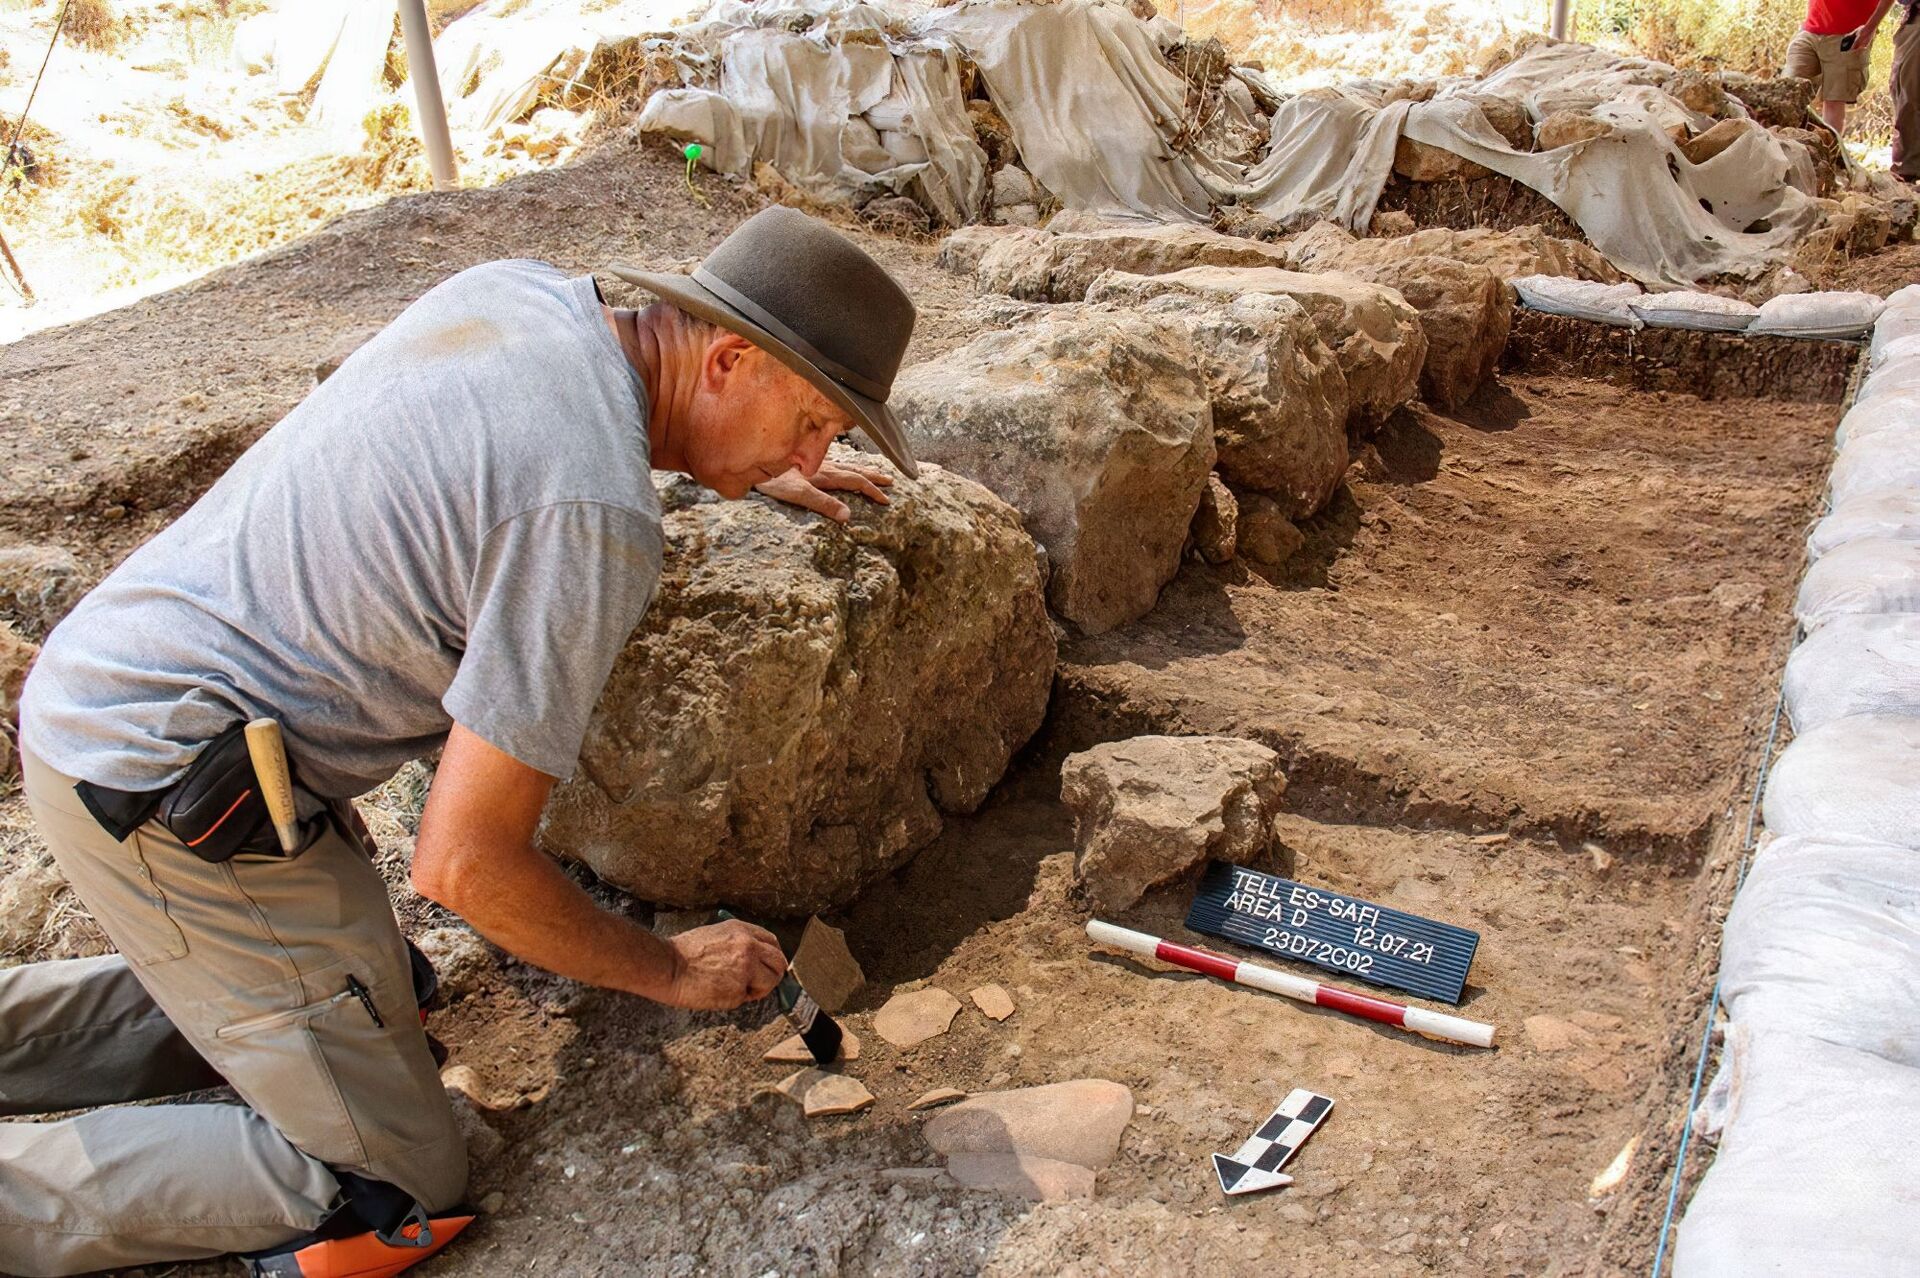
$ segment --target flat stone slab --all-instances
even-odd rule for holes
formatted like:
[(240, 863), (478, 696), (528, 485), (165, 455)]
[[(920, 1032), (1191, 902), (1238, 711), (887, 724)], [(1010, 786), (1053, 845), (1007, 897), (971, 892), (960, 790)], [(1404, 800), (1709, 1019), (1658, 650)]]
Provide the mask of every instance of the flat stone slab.
[(1019, 1154), (961, 1153), (949, 1156), (947, 1175), (962, 1187), (1006, 1193), (1040, 1203), (1094, 1197), (1095, 1170), (1075, 1163)]
[(799, 1070), (777, 1084), (773, 1090), (800, 1104), (807, 1118), (855, 1113), (873, 1104), (875, 1098), (859, 1080), (813, 1068)]
[(1084, 1079), (1029, 1088), (978, 1094), (941, 1111), (928, 1121), (923, 1134), (933, 1150), (951, 1157), (957, 1154), (1016, 1154), (1069, 1163), (1095, 1171), (1109, 1164), (1134, 1110), (1130, 1089), (1110, 1080)]
[(943, 1087), (930, 1090), (908, 1104), (907, 1109), (912, 1110), (927, 1109), (965, 1099), (969, 1096), (969, 1092), (949, 1087)]
[(939, 988), (928, 988), (910, 993), (894, 995), (875, 1015), (873, 1025), (874, 1031), (895, 1047), (907, 1049), (946, 1032), (961, 1005), (951, 993)]
[(1014, 1014), (1015, 1006), (1010, 996), (1004, 988), (997, 984), (990, 984), (972, 990), (968, 996), (983, 1014), (996, 1021), (1005, 1021)]
[(813, 916), (807, 923), (800, 943), (791, 960), (791, 967), (802, 985), (820, 1007), (830, 1013), (840, 1012), (865, 983), (864, 973), (847, 946), (843, 932)]
[[(796, 1034), (783, 1040), (765, 1052), (762, 1059), (768, 1062), (805, 1064), (814, 1062), (814, 1057), (800, 1036)], [(838, 1061), (856, 1061), (860, 1055), (860, 1039), (842, 1025), (842, 1037)]]

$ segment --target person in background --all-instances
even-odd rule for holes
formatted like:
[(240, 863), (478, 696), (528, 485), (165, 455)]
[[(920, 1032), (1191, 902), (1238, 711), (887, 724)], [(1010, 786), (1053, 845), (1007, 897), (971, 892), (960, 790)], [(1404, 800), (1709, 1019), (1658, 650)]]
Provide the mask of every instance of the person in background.
[(1816, 83), (1819, 115), (1838, 134), (1843, 134), (1847, 110), (1867, 87), (1871, 41), (1892, 0), (1826, 0), (1809, 0), (1807, 17), (1787, 48), (1784, 72)]
[[(1901, 5), (1901, 17), (1893, 37), (1893, 59), (1889, 84), (1894, 116), (1891, 164), (1894, 176), (1907, 183), (1920, 182), (1920, 0), (1909, 0)], [(1892, 4), (1892, 0), (1880, 0), (1872, 21), (1876, 25)], [(1873, 33), (1868, 29), (1863, 39), (1870, 41)]]

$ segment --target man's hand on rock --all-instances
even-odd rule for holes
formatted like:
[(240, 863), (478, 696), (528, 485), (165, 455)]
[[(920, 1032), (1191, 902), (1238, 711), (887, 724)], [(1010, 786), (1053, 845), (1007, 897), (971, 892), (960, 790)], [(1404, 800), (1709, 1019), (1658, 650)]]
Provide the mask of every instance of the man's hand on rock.
[(669, 940), (675, 964), (667, 991), (660, 1001), (675, 1006), (698, 1010), (727, 1010), (764, 997), (771, 992), (786, 970), (787, 962), (776, 938), (766, 930), (736, 919), (683, 932)]
[(796, 467), (754, 487), (759, 493), (845, 523), (851, 515), (847, 504), (829, 494), (838, 491), (859, 493), (882, 505), (888, 504), (888, 499), (882, 489), (892, 484), (893, 478), (878, 467), (824, 460), (811, 480)]

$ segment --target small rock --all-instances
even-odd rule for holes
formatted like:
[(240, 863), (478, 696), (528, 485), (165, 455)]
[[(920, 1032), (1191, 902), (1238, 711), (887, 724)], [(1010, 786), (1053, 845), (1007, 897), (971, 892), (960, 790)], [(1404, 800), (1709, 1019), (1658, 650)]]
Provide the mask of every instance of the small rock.
[[(813, 1055), (800, 1036), (796, 1034), (781, 1041), (763, 1054), (763, 1061), (779, 1063), (810, 1063), (814, 1061)], [(861, 1047), (859, 1038), (842, 1025), (842, 1036), (838, 1060), (851, 1061), (859, 1059)]]
[(1271, 569), (1281, 567), (1305, 545), (1305, 536), (1287, 516), (1279, 504), (1263, 494), (1246, 493), (1239, 499), (1236, 538), (1238, 551), (1245, 559), (1258, 566)]
[(792, 969), (806, 991), (822, 1009), (830, 1013), (840, 1012), (865, 983), (864, 973), (847, 946), (843, 932), (814, 917), (809, 919), (791, 962)]
[(969, 997), (983, 1014), (996, 1021), (1004, 1021), (1014, 1014), (1015, 1006), (1010, 996), (1004, 988), (997, 984), (990, 984), (970, 991)]
[(1274, 751), (1257, 743), (1224, 736), (1188, 737), (1148, 736), (1101, 744), (1068, 757), (1063, 766), (1061, 796), (1075, 820), (1076, 874), (1101, 912), (1129, 909), (1149, 890), (1177, 879), (1211, 858), (1243, 864), (1269, 851), (1272, 819), (1285, 785)]
[(946, 1032), (960, 1007), (959, 999), (937, 987), (894, 996), (874, 1015), (873, 1030), (895, 1047), (911, 1048), (928, 1039)]
[(957, 1154), (1016, 1154), (1074, 1164), (1094, 1171), (1110, 1163), (1133, 1113), (1133, 1096), (1126, 1086), (1109, 1080), (1083, 1079), (1009, 1091), (981, 1093), (944, 1109), (927, 1122), (924, 1134), (931, 1148), (950, 1157)]
[(66, 880), (50, 855), (27, 848), (8, 856), (10, 863), (0, 873), (0, 954), (24, 958), (36, 953), (66, 886)]
[(846, 1076), (810, 1068), (798, 1071), (778, 1084), (774, 1090), (801, 1105), (805, 1115), (810, 1118), (854, 1113), (873, 1104), (875, 1098), (859, 1081)]
[(1237, 545), (1238, 504), (1233, 494), (1216, 473), (1209, 473), (1207, 486), (1191, 526), (1191, 533), (1196, 549), (1206, 562), (1216, 564), (1226, 563), (1234, 556)]
[(442, 1002), (450, 1002), (476, 991), (493, 968), (494, 954), (489, 944), (475, 932), (465, 926), (450, 926), (431, 929), (415, 938), (415, 944), (433, 965)]
[(505, 1205), (506, 1199), (504, 1193), (498, 1190), (489, 1193), (479, 1201), (478, 1206), (480, 1211), (485, 1214), (497, 1214)]
[(907, 1105), (908, 1110), (918, 1110), (931, 1108), (968, 1098), (969, 1093), (959, 1089), (948, 1087), (941, 1087), (929, 1091)]
[(931, 230), (932, 220), (927, 211), (909, 196), (894, 196), (871, 201), (860, 210), (859, 217), (875, 230), (891, 234), (926, 234)]
[(1615, 863), (1615, 858), (1597, 843), (1589, 842), (1583, 844), (1583, 849), (1588, 855), (1594, 871), (1603, 874), (1609, 871)]
[(549, 1089), (543, 1085), (533, 1092), (524, 1093), (510, 1089), (489, 1087), (469, 1065), (455, 1065), (442, 1070), (441, 1077), (443, 1085), (464, 1095), (481, 1111), (495, 1113), (516, 1110), (543, 1100)]
[(1472, 842), (1481, 846), (1494, 846), (1506, 843), (1510, 840), (1511, 836), (1508, 832), (1498, 832), (1473, 837)]
[(947, 1174), (962, 1187), (1012, 1194), (1038, 1202), (1092, 1198), (1094, 1189), (1095, 1170), (1074, 1163), (1021, 1154), (957, 1153), (948, 1158)]

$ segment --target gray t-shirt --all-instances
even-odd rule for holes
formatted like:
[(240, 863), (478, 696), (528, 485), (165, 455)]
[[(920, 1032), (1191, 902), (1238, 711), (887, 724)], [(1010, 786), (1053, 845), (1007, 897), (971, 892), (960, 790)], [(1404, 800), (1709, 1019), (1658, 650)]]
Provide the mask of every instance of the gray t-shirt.
[(504, 261), (465, 270), (417, 300), (262, 438), (183, 516), (121, 564), (51, 634), (22, 696), (23, 743), (58, 771), (118, 790), (151, 791), (177, 779), (202, 745), (236, 721), (276, 715), (302, 782), (327, 798), (361, 794), (442, 742), (453, 720), (532, 768), (560, 778), (572, 775), (591, 708), (659, 582), (662, 539), (659, 505), (650, 479), (646, 389), (605, 322), (594, 283), (537, 262)]

